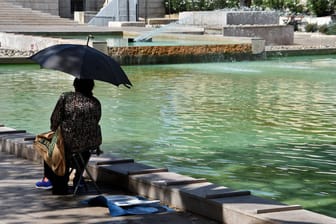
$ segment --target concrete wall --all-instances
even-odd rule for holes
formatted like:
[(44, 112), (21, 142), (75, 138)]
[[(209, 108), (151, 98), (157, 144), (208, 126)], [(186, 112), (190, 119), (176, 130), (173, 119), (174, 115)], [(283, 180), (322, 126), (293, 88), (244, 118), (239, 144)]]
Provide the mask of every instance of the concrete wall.
[(8, 1), (22, 6), (26, 8), (30, 8), (36, 10), (52, 14), (53, 15), (59, 15), (59, 1), (57, 0), (6, 0)]
[[(74, 14), (71, 10), (71, 0), (7, 0), (9, 1), (27, 8), (30, 8), (55, 15), (58, 15), (64, 18), (73, 18)], [(164, 0), (137, 0), (138, 2), (137, 6), (132, 7), (132, 10), (137, 12), (132, 13), (137, 15), (142, 18), (160, 18), (165, 16)], [(91, 12), (97, 12), (104, 6), (105, 0), (84, 0), (84, 10)], [(119, 2), (121, 6), (127, 4), (127, 0), (123, 0)], [(127, 21), (127, 18), (124, 16), (123, 20), (116, 20), (119, 21)], [(130, 4), (132, 4), (133, 0), (129, 0)]]
[[(69, 0), (59, 0), (59, 15), (64, 18), (74, 18), (74, 12), (71, 12), (71, 1)], [(104, 6), (105, 0), (86, 0), (84, 5), (85, 9), (84, 10), (89, 12), (93, 12), (95, 14)], [(87, 19), (86, 23), (88, 21)]]
[(179, 14), (179, 19), (183, 24), (194, 25), (201, 25), (213, 27), (222, 27), (228, 25), (244, 25), (248, 24), (252, 25), (259, 24), (279, 24), (279, 14), (276, 12), (251, 11), (250, 11), (205, 11), (201, 12), (183, 12)]
[(139, 17), (147, 19), (148, 18), (159, 18), (164, 17), (165, 13), (164, 2), (164, 0), (138, 0), (139, 16)]
[(246, 25), (242, 26), (227, 26), (223, 27), (223, 35), (226, 36), (252, 37), (258, 37), (264, 39), (265, 39), (266, 43), (264, 44), (269, 45), (290, 45), (294, 43), (294, 27), (292, 26), (276, 25), (267, 25), (262, 26), (262, 25), (257, 26), (253, 25)]
[(71, 4), (70, 0), (59, 0), (59, 16), (63, 17), (64, 18), (72, 18), (71, 8)]
[(129, 1), (121, 0), (112, 0), (98, 12), (98, 14), (93, 17), (88, 23), (91, 25), (102, 26), (108, 26), (108, 23), (112, 21), (136, 21), (137, 19), (137, 7), (136, 0), (127, 0)]
[(108, 47), (107, 51), (109, 55), (122, 64), (156, 64), (185, 63), (208, 62), (237, 61), (250, 59), (259, 55), (252, 55), (252, 48), (251, 44), (225, 44), (221, 45), (206, 45), (184, 46), (153, 46), (129, 47), (131, 46), (123, 47)]
[(252, 24), (250, 25), (259, 24), (263, 25), (266, 24), (278, 24), (279, 22), (279, 14), (276, 12), (270, 12), (250, 11), (242, 11), (238, 12), (230, 12), (226, 13), (227, 19), (227, 24), (230, 25), (239, 25)]
[(104, 6), (105, 0), (86, 0), (85, 3), (85, 10), (88, 11), (98, 11)]
[[(8, 0), (8, 1), (22, 6), (26, 8), (31, 8), (31, 9), (40, 11), (52, 14), (53, 15), (59, 15), (60, 17), (67, 18), (73, 18), (73, 12), (71, 12), (71, 0)], [(99, 11), (103, 6), (105, 2), (105, 0), (84, 0), (84, 3), (85, 11)]]
[(44, 37), (25, 35), (14, 34), (8, 33), (1, 33), (0, 31), (0, 44), (1, 48), (6, 49), (10, 49), (23, 51), (36, 52), (52, 45), (58, 44), (69, 43), (85, 44), (87, 42), (84, 40), (75, 40), (55, 38)]

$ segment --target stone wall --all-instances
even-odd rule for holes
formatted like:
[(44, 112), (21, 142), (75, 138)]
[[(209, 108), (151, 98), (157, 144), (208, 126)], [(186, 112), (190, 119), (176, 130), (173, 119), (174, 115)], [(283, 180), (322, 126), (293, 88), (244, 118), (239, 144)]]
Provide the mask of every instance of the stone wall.
[(227, 24), (230, 25), (240, 25), (251, 24), (249, 25), (256, 24), (264, 25), (269, 24), (278, 24), (279, 22), (279, 15), (277, 12), (251, 11), (239, 11), (237, 12), (227, 12), (226, 14), (227, 20)]
[(293, 26), (279, 25), (243, 25), (241, 26), (225, 26), (223, 29), (223, 35), (226, 36), (252, 37), (257, 37), (265, 39), (266, 43), (266, 45), (290, 45), (294, 43), (294, 30)]
[[(73, 18), (74, 16), (74, 12), (71, 11), (71, 1), (69, 0), (59, 0), (59, 12), (61, 17), (66, 18)], [(85, 2), (85, 11), (90, 12), (91, 12), (95, 15), (97, 11), (99, 11), (103, 6), (105, 2), (105, 0), (91, 0)]]
[(279, 24), (279, 15), (277, 12), (253, 11), (221, 11), (213, 11), (191, 12), (183, 12), (179, 14), (179, 18), (181, 23), (189, 25), (200, 25), (208, 27), (222, 27), (228, 25), (244, 25), (248, 24), (252, 25), (252, 24), (256, 25), (257, 24), (261, 25), (270, 24)]
[(26, 8), (30, 8), (34, 10), (37, 10), (43, 12), (49, 13), (53, 15), (59, 15), (59, 1), (57, 0), (6, 0), (8, 1), (22, 6)]
[(211, 62), (230, 61), (246, 59), (249, 57), (252, 57), (252, 48), (251, 44), (228, 44), (224, 45), (207, 45), (185, 46), (146, 46), (136, 47), (138, 46), (130, 47), (108, 47), (108, 54), (122, 64), (158, 64), (181, 63), (206, 62)]
[[(27, 8), (30, 8), (55, 15), (58, 15), (65, 18), (73, 18), (73, 12), (71, 12), (71, 0), (7, 0), (9, 1)], [(160, 18), (164, 17), (165, 13), (164, 0), (138, 0), (138, 13), (139, 17), (144, 18)], [(103, 6), (106, 0), (87, 0), (85, 3), (85, 11), (92, 12), (98, 12)], [(121, 2), (126, 3), (126, 0)]]
[(70, 18), (72, 17), (71, 8), (71, 1), (67, 0), (59, 0), (59, 16), (65, 18)]
[(88, 11), (98, 11), (104, 6), (105, 0), (91, 0), (89, 1), (85, 1), (85, 10)]
[(102, 26), (108, 26), (109, 22), (122, 21), (131, 21), (135, 22), (137, 19), (137, 8), (136, 1), (132, 0), (124, 1), (126, 0), (113, 0), (115, 1), (111, 1), (94, 16), (94, 17), (87, 23), (91, 25)]
[(164, 2), (164, 0), (138, 0), (139, 16), (139, 17), (144, 18), (160, 18), (164, 17), (165, 13)]
[(80, 44), (85, 44), (86, 42), (85, 40), (63, 39), (58, 38), (46, 37), (36, 36), (24, 35), (8, 33), (4, 33), (0, 32), (0, 49), (15, 50), (15, 54), (21, 52), (30, 52), (30, 53), (38, 51), (55, 44), (73, 43)]

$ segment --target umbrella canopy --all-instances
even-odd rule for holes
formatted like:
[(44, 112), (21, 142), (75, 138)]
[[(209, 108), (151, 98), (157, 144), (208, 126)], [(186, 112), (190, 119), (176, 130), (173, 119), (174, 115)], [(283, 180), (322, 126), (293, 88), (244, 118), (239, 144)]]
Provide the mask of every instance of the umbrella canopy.
[(127, 76), (118, 63), (109, 56), (87, 45), (69, 44), (59, 44), (44, 49), (31, 56), (30, 59), (38, 63), (42, 67), (61, 71), (72, 75), (80, 79), (90, 79), (104, 81), (118, 86), (122, 84), (129, 88), (132, 85)]

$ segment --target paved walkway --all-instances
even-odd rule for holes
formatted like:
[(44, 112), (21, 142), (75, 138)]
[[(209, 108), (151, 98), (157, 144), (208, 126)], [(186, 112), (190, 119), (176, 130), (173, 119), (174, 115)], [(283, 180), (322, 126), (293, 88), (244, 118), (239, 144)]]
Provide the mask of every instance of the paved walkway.
[[(43, 171), (41, 165), (1, 152), (0, 153), (0, 196), (1, 200), (0, 209), (0, 223), (64, 223), (105, 223), (128, 224), (208, 224), (215, 224), (216, 222), (185, 212), (176, 212), (145, 215), (113, 217), (110, 216), (107, 208), (103, 207), (89, 207), (80, 203), (82, 200), (96, 196), (93, 188), (86, 193), (75, 197), (71, 195), (61, 196), (52, 195), (51, 191), (45, 190), (35, 189), (34, 185), (37, 180), (40, 179)], [(112, 195), (119, 194), (124, 194), (125, 192), (119, 189), (103, 188), (104, 194)]]
[(270, 46), (266, 46), (266, 50), (295, 50), (314, 49), (325, 49), (336, 48), (336, 35), (328, 35), (317, 33), (295, 32), (294, 37), (294, 44), (292, 45)]

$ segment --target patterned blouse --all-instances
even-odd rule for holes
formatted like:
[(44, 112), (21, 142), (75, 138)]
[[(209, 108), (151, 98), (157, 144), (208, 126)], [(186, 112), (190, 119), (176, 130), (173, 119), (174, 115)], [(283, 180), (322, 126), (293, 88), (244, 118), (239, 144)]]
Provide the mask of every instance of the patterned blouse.
[(68, 92), (60, 94), (61, 95), (57, 102), (51, 117), (51, 130), (55, 131), (60, 124), (61, 127), (65, 149), (68, 153), (71, 152), (93, 149), (97, 149), (102, 142), (101, 130), (99, 124), (101, 116), (101, 105), (98, 99), (94, 97), (88, 97), (79, 92)]

